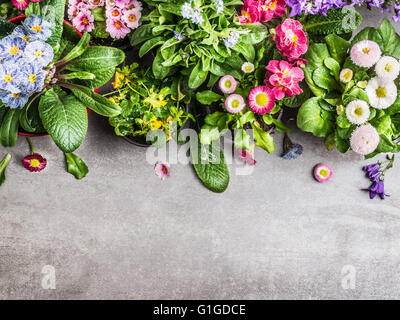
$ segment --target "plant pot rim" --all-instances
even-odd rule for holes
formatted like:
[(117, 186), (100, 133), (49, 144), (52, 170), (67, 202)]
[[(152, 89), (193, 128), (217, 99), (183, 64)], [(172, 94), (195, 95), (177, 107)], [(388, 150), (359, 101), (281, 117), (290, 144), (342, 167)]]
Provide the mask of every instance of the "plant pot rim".
[[(33, 138), (36, 137), (40, 137), (47, 136), (50, 134), (46, 133), (42, 133), (38, 134), (32, 133), (22, 132), (18, 132), (19, 137), (20, 136)], [(19, 16), (9, 19), (8, 21), (12, 23), (17, 24), (19, 23), (26, 18), (26, 15), (19, 15)], [(74, 28), (78, 35), (81, 37), (84, 35), (78, 30), (69, 22), (65, 20), (63, 20), (63, 23), (70, 26)], [(87, 110), (87, 114), (89, 115), (91, 111), (88, 107)], [(94, 91), (95, 93), (99, 93), (99, 89), (95, 89)]]

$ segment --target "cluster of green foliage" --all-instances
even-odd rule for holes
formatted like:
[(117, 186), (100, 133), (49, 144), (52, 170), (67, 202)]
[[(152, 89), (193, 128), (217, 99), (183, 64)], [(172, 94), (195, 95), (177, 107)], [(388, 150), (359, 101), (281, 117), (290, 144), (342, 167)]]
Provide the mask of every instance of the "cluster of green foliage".
[[(299, 110), (297, 121), (298, 127), (304, 131), (312, 133), (316, 136), (325, 138), (325, 143), (328, 149), (332, 149), (335, 145), (340, 152), (347, 152), (351, 146), (349, 140), (356, 126), (348, 121), (344, 112), (340, 114), (337, 113), (336, 107), (341, 105), (345, 107), (353, 100), (360, 99), (369, 103), (368, 97), (364, 90), (356, 85), (360, 81), (370, 80), (375, 74), (373, 69), (359, 67), (353, 64), (348, 53), (349, 49), (356, 43), (362, 40), (371, 40), (377, 42), (384, 55), (400, 59), (400, 37), (388, 20), (384, 19), (381, 26), (377, 29), (370, 27), (364, 29), (356, 35), (351, 43), (344, 39), (334, 34), (326, 36), (323, 42), (311, 45), (305, 57), (309, 62), (304, 71), (307, 84), (314, 95), (303, 104)], [(374, 153), (366, 157), (372, 157), (381, 152), (399, 152), (400, 147), (392, 141), (400, 135), (400, 91), (394, 104), (387, 109), (381, 110), (370, 108), (371, 112), (368, 122), (376, 128), (381, 138), (380, 144)], [(352, 69), (354, 76), (353, 80), (346, 84), (339, 82), (339, 72), (346, 68)], [(396, 86), (400, 87), (397, 79)]]

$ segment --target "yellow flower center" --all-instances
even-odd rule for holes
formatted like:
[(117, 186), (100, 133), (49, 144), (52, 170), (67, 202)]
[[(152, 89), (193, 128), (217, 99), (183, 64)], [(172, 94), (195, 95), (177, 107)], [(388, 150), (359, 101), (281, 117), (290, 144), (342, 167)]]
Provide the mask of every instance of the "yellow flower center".
[(136, 16), (135, 15), (131, 15), (130, 14), (129, 19), (131, 22), (135, 22), (136, 20)]
[(368, 48), (363, 48), (362, 51), (363, 53), (368, 54), (370, 51), (370, 49)]
[(118, 16), (119, 15), (119, 11), (117, 10), (113, 10), (112, 13), (113, 16)]
[(321, 169), (320, 171), (320, 175), (324, 178), (328, 177), (329, 173), (326, 169)]
[(225, 83), (225, 87), (229, 89), (230, 88), (232, 87), (232, 82), (230, 80), (226, 80)]
[(6, 74), (4, 78), (5, 82), (10, 83), (13, 79), (12, 75), (10, 74)]
[(26, 35), (21, 38), (24, 39), (28, 44), (29, 42), (29, 37)]
[(37, 159), (34, 159), (30, 160), (30, 166), (34, 168), (36, 168), (40, 166), (40, 161)]
[(384, 98), (386, 95), (386, 89), (381, 87), (380, 86), (377, 90), (376, 88), (376, 93), (377, 97), (382, 98)]
[(388, 64), (386, 64), (384, 70), (389, 73), (392, 69), (392, 65)]
[(352, 76), (350, 71), (349, 71), (345, 73), (344, 76), (345, 80), (349, 80), (351, 77)]
[(36, 57), (34, 58), (39, 58), (43, 56), (43, 52), (39, 50), (37, 51), (36, 51), (34, 55)]
[(86, 25), (90, 24), (89, 23), (88, 19), (85, 17), (82, 19), (82, 23)]
[(119, 29), (123, 26), (122, 25), (118, 20), (116, 23), (115, 21), (115, 27)]
[(19, 97), (20, 99), (20, 93), (12, 93), (12, 95), (13, 97), (18, 99)]
[(32, 74), (29, 76), (29, 80), (31, 83), (35, 83), (37, 80), (37, 75), (36, 74)]
[(15, 55), (19, 53), (20, 49), (19, 51), (19, 47), (14, 45), (14, 46), (11, 47), (9, 52), (10, 52), (11, 55)]
[(362, 116), (363, 114), (363, 109), (361, 107), (357, 107), (354, 111), (354, 114), (357, 116)]
[(267, 95), (264, 93), (259, 93), (256, 97), (256, 103), (260, 106), (266, 106), (269, 100)]
[(38, 25), (34, 25), (36, 26), (32, 26), (31, 30), (32, 28), (32, 30), (38, 32), (36, 33), (40, 33), (42, 31), (42, 27)]
[(232, 105), (232, 107), (236, 109), (237, 108), (238, 108), (240, 104), (238, 100), (234, 100), (231, 105)]
[(247, 72), (251, 72), (252, 71), (252, 67), (253, 66), (249, 65), (245, 67), (245, 69)]

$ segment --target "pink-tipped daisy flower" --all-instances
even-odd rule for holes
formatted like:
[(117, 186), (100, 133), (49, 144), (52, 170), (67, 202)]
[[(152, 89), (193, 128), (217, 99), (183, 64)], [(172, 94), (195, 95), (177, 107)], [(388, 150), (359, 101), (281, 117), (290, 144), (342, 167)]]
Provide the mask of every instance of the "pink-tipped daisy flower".
[(113, 0), (113, 1), (115, 4), (116, 5), (121, 8), (125, 8), (128, 7), (128, 6), (130, 2), (130, 0)]
[(141, 18), (141, 14), (140, 9), (133, 9), (125, 11), (124, 13), (122, 19), (130, 29), (136, 29), (139, 25), (139, 19)]
[(165, 179), (170, 177), (170, 168), (169, 164), (160, 162), (157, 162), (154, 169), (155, 169), (155, 173), (161, 180), (165, 180)]
[(360, 67), (370, 68), (378, 62), (382, 54), (382, 52), (379, 46), (376, 42), (369, 40), (363, 40), (356, 43), (352, 48), (350, 54), (351, 59), (353, 63)]
[(250, 92), (248, 97), (248, 101), (250, 109), (256, 113), (260, 114), (262, 115), (270, 112), (274, 107), (275, 102), (275, 98), (273, 93), (272, 90), (265, 86), (260, 86), (253, 88)]
[(142, 6), (141, 2), (140, 2), (137, 0), (131, 0), (128, 5), (128, 9), (137, 9), (142, 10)]
[(39, 154), (35, 153), (34, 154), (27, 156), (23, 159), (22, 164), (26, 169), (32, 172), (39, 172), (43, 170), (46, 166), (48, 161)]
[(116, 19), (118, 20), (111, 19), (107, 19), (107, 26), (106, 30), (110, 35), (113, 38), (118, 39), (122, 39), (126, 37), (126, 35), (130, 33), (130, 29), (127, 27), (123, 21)]
[(76, 29), (77, 29), (81, 32), (89, 32), (93, 31), (94, 27), (94, 19), (93, 15), (89, 12), (85, 11), (81, 11), (83, 12), (78, 13), (76, 17), (74, 18), (72, 22)]
[(29, 6), (30, 0), (11, 0), (12, 4), (18, 9), (20, 10), (24, 10)]
[(244, 149), (238, 148), (236, 148), (235, 151), (236, 157), (242, 160), (244, 164), (256, 165), (256, 161), (253, 156), (250, 152)]
[(234, 77), (230, 75), (226, 75), (226, 76), (221, 77), (219, 81), (219, 87), (221, 91), (225, 94), (229, 94), (234, 93), (237, 87), (237, 82)]
[(325, 164), (318, 164), (314, 169), (314, 176), (317, 181), (322, 183), (331, 180), (331, 179), (333, 175), (333, 171), (331, 167), (329, 165)]
[(371, 124), (367, 124), (359, 127), (353, 132), (351, 137), (350, 142), (351, 149), (355, 152), (361, 155), (367, 155), (375, 151), (378, 146), (380, 142), (380, 137), (376, 129)]
[(244, 109), (246, 105), (246, 104), (243, 97), (241, 95), (235, 94), (231, 94), (233, 95), (228, 96), (225, 101), (225, 107), (227, 111), (234, 114), (238, 113)]

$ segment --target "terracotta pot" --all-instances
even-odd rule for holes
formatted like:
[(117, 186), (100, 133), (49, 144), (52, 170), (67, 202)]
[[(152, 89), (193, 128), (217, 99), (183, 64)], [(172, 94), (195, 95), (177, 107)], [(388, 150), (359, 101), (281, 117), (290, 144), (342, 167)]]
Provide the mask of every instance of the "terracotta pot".
[[(18, 132), (19, 137), (20, 136), (29, 137), (37, 137), (48, 136), (48, 133), (39, 134), (22, 132)], [(26, 17), (25, 15), (20, 15), (9, 20), (9, 22), (16, 24), (20, 24)], [(72, 27), (73, 27), (73, 25), (67, 21), (65, 20), (64, 19), (64, 24), (68, 25)], [(81, 32), (79, 32), (74, 26), (74, 28), (80, 37), (82, 37), (83, 36)], [(88, 107), (87, 110), (88, 116), (91, 111)], [(99, 89), (95, 89), (94, 92), (98, 93), (99, 91)]]

